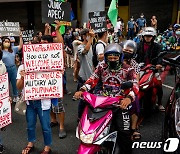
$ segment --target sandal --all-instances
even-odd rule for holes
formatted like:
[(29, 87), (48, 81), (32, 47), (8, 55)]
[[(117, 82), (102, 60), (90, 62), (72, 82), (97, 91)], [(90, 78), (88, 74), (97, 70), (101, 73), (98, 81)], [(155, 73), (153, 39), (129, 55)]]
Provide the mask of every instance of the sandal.
[(132, 140), (137, 140), (141, 139), (141, 135), (139, 130), (137, 129), (132, 129), (132, 138), (131, 136)]
[(22, 150), (22, 154), (28, 154), (34, 151), (34, 146), (30, 147), (31, 146), (27, 146)]
[(42, 150), (41, 154), (51, 154), (52, 152), (50, 148), (49, 151), (45, 151), (43, 148), (43, 152)]

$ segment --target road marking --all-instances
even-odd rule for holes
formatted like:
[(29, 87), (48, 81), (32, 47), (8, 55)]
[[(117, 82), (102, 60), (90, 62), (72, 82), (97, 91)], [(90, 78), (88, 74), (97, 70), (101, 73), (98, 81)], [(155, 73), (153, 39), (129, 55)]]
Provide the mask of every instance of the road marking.
[(172, 90), (173, 89), (175, 88), (164, 84), (162, 84), (163, 86)]

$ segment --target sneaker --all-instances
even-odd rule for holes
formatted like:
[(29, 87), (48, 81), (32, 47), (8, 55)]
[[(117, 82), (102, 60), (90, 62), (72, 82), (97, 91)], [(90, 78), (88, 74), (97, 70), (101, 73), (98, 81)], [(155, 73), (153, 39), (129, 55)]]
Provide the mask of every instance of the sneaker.
[(0, 154), (2, 154), (5, 150), (4, 146), (1, 144), (0, 145)]
[(165, 110), (165, 108), (161, 105), (159, 105), (159, 111), (160, 111), (164, 112)]
[(63, 129), (61, 130), (60, 128), (59, 133), (59, 138), (62, 139), (66, 137), (67, 135), (65, 129)]
[(65, 89), (64, 94), (71, 95), (71, 92), (67, 90), (66, 91)]
[(78, 99), (73, 96), (72, 99), (73, 101), (77, 101)]

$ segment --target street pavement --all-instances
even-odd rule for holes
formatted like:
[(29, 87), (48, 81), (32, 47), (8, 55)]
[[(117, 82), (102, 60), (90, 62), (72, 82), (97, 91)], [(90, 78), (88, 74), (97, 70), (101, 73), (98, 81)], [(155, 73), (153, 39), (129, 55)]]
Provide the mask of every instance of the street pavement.
[[(70, 95), (65, 95), (64, 100), (64, 105), (66, 112), (65, 122), (65, 126), (67, 133), (67, 137), (64, 139), (59, 139), (58, 134), (58, 127), (52, 128), (53, 139), (52, 150), (52, 154), (75, 154), (77, 150), (79, 142), (75, 137), (75, 133), (77, 122), (77, 115), (78, 101), (72, 101), (72, 97), (76, 89), (76, 84), (73, 80), (72, 74), (74, 70), (70, 69), (67, 69), (67, 89), (73, 93)], [(5, 150), (4, 154), (20, 154), (23, 148), (26, 146), (27, 142), (26, 125), (26, 121), (25, 116), (19, 115), (13, 111), (14, 107), (14, 103), (12, 106), (12, 117), (13, 122), (11, 125), (7, 126), (6, 131), (1, 131), (2, 139), (6, 150)], [(148, 119), (144, 120), (140, 128), (141, 133), (142, 137), (141, 141), (157, 142), (162, 140), (162, 126), (164, 117), (164, 113), (159, 112), (154, 114)], [(35, 145), (35, 151), (31, 154), (39, 154), (42, 150), (44, 146), (43, 143), (43, 138), (41, 128), (38, 119), (37, 126), (37, 139)], [(133, 149), (133, 154), (161, 154), (161, 149)], [(164, 88), (163, 105), (167, 104), (166, 103), (169, 95), (172, 90), (168, 88)], [(165, 82), (166, 85), (173, 86), (174, 84), (174, 76), (169, 74)]]

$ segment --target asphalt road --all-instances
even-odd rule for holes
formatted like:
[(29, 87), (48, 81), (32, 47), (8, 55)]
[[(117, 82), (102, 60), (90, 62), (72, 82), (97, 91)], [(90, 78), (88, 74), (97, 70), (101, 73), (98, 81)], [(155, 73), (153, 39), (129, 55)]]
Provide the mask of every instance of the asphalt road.
[[(75, 131), (77, 123), (77, 111), (78, 101), (74, 102), (72, 100), (72, 95), (65, 95), (64, 100), (64, 104), (66, 112), (65, 125), (65, 126), (67, 133), (67, 137), (64, 139), (59, 139), (58, 136), (58, 127), (53, 128), (52, 131), (53, 137), (53, 141), (52, 150), (53, 154), (75, 154), (78, 147), (79, 142), (77, 138), (76, 140), (75, 133)], [(27, 142), (26, 127), (26, 123), (25, 116), (19, 115), (13, 111), (12, 113), (13, 118), (13, 122), (11, 125), (7, 126), (6, 131), (1, 132), (2, 137), (3, 141), (3, 145), (4, 145), (6, 150), (5, 150), (4, 154), (20, 154), (23, 148), (26, 146)], [(147, 141), (151, 142), (153, 141), (157, 142), (162, 140), (162, 125), (164, 117), (164, 113), (157, 112), (159, 113), (154, 113), (150, 118), (145, 120), (140, 128), (141, 133), (142, 137), (141, 141)], [(40, 153), (43, 148), (43, 138), (40, 125), (38, 120), (37, 127), (37, 140), (35, 144), (35, 151), (31, 154), (36, 154)], [(72, 94), (75, 92), (76, 88), (76, 84), (72, 79), (72, 69), (68, 69), (67, 72), (67, 76), (68, 82), (67, 84), (68, 90), (72, 92)], [(153, 149), (133, 149), (133, 154), (161, 154), (161, 150)], [(170, 93), (171, 89), (167, 88), (162, 88), (164, 89), (163, 104), (164, 106), (166, 104), (168, 97)], [(166, 85), (173, 86), (174, 84), (174, 77), (173, 75), (169, 75), (166, 80), (165, 83)], [(14, 105), (13, 103), (12, 110), (14, 109)]]

